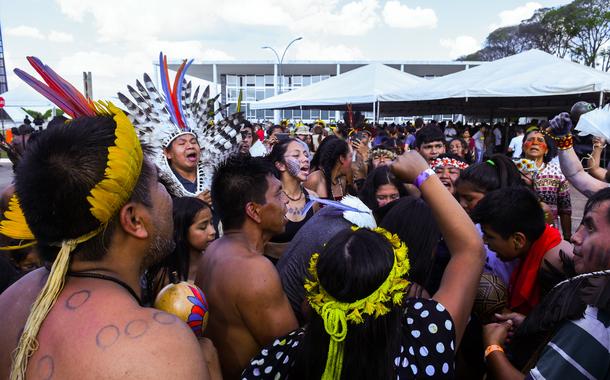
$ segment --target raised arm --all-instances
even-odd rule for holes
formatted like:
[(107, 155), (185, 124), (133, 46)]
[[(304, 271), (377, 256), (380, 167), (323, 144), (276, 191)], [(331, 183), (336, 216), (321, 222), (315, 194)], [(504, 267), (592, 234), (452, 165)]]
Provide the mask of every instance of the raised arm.
[[(430, 206), (451, 254), (451, 259), (446, 268), (439, 289), (433, 297), (437, 301), (446, 307), (453, 319), (455, 327), (457, 343), (459, 344), (470, 315), (474, 299), (482, 271), (485, 255), (482, 241), (471, 220), (459, 204), (435, 175), (432, 175), (420, 185), (423, 198)], [(427, 163), (416, 151), (410, 151), (402, 155), (392, 165), (392, 170), (398, 178), (413, 183), (420, 173), (428, 168)]]
[(558, 155), (562, 172), (570, 183), (579, 191), (586, 196), (589, 197), (596, 192), (604, 188), (608, 187), (608, 183), (599, 180), (586, 173), (570, 142), (569, 138), (571, 133), (572, 123), (569, 114), (563, 112), (550, 121), (550, 126), (547, 132), (553, 136), (556, 141), (565, 142), (564, 146), (560, 148)]
[(607, 170), (601, 167), (600, 168), (601, 155), (605, 147), (605, 139), (598, 137), (593, 137), (593, 141), (592, 152), (587, 162), (589, 174), (595, 178), (601, 181), (605, 181)]

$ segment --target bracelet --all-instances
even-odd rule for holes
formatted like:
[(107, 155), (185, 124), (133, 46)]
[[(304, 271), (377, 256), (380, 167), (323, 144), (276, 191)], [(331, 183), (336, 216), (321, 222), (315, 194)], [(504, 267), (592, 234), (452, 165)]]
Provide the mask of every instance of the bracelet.
[(484, 358), (486, 359), (492, 352), (499, 351), (504, 352), (504, 350), (501, 346), (493, 344), (491, 345), (490, 345), (485, 349)]
[(430, 168), (427, 168), (419, 174), (416, 178), (414, 182), (414, 185), (419, 189), (424, 182), (431, 176), (436, 174), (434, 170)]
[(555, 141), (558, 149), (562, 150), (566, 150), (572, 148), (574, 143), (573, 139), (573, 135), (568, 135), (559, 138), (555, 138)]

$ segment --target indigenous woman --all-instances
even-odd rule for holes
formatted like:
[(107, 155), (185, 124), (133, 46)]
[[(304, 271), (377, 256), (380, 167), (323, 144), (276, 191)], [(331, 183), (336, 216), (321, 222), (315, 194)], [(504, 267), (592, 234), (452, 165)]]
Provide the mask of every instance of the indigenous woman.
[(314, 170), (308, 177), (305, 183), (305, 187), (314, 191), (322, 198), (335, 200), (339, 200), (344, 196), (348, 194), (348, 190), (352, 188), (352, 178), (351, 164), (352, 152), (350, 146), (346, 141), (335, 136), (330, 136), (323, 140), (313, 158), (311, 165)]
[(146, 272), (147, 288), (152, 301), (159, 291), (170, 282), (187, 281), (193, 283), (197, 272), (197, 266), (200, 258), (209, 243), (215, 239), (215, 229), (212, 222), (212, 214), (209, 205), (197, 197), (182, 197), (173, 199), (174, 244), (175, 250), (159, 264), (153, 266)]
[(265, 247), (265, 255), (275, 263), (281, 256), (288, 243), (289, 243), (297, 232), (314, 214), (314, 207), (310, 208), (303, 216), (303, 211), (311, 196), (318, 197), (314, 191), (306, 189), (303, 185), (309, 174), (310, 164), (310, 155), (308, 147), (305, 142), (299, 139), (289, 139), (275, 145), (270, 154), (269, 158), (279, 173), (279, 178), (282, 183), (282, 188), (288, 199), (286, 218), (288, 219), (284, 233), (274, 236), (271, 240)]
[(560, 220), (561, 230), (565, 239), (571, 237), (571, 201), (568, 182), (557, 163), (550, 162), (554, 155), (554, 144), (551, 138), (545, 135), (536, 128), (526, 133), (523, 144), (523, 151), (524, 157), (535, 162), (537, 169), (537, 174), (534, 179), (534, 188), (542, 202), (549, 206), (555, 225), (559, 226), (558, 219)]
[(391, 172), (388, 166), (380, 166), (370, 172), (365, 181), (360, 192), (359, 197), (370, 209), (374, 211), (379, 208), (384, 206), (389, 203), (394, 201), (408, 194), (403, 184), (400, 183)]

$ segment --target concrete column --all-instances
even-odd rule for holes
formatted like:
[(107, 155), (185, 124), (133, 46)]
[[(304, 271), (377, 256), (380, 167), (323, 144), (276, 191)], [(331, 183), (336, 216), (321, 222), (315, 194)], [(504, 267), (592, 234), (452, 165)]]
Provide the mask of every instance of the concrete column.
[[(278, 95), (279, 86), (279, 82), (282, 78), (278, 78), (278, 64), (273, 64), (274, 70), (274, 96)], [(279, 110), (274, 110), (274, 122), (275, 124), (279, 124), (281, 120), (281, 111)]]
[[(336, 122), (338, 122), (340, 119), (340, 115), (341, 115), (340, 111), (335, 111), (335, 117), (334, 117)], [(337, 76), (341, 74), (340, 69), (340, 64), (337, 64), (336, 67), (336, 74)]]

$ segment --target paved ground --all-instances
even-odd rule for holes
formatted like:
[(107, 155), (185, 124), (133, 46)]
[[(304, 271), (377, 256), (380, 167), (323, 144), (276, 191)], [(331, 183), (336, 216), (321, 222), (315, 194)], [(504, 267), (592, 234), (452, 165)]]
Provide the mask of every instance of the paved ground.
[(0, 191), (1, 191), (8, 185), (12, 182), (13, 174), (12, 169), (12, 165), (8, 159), (0, 159)]

